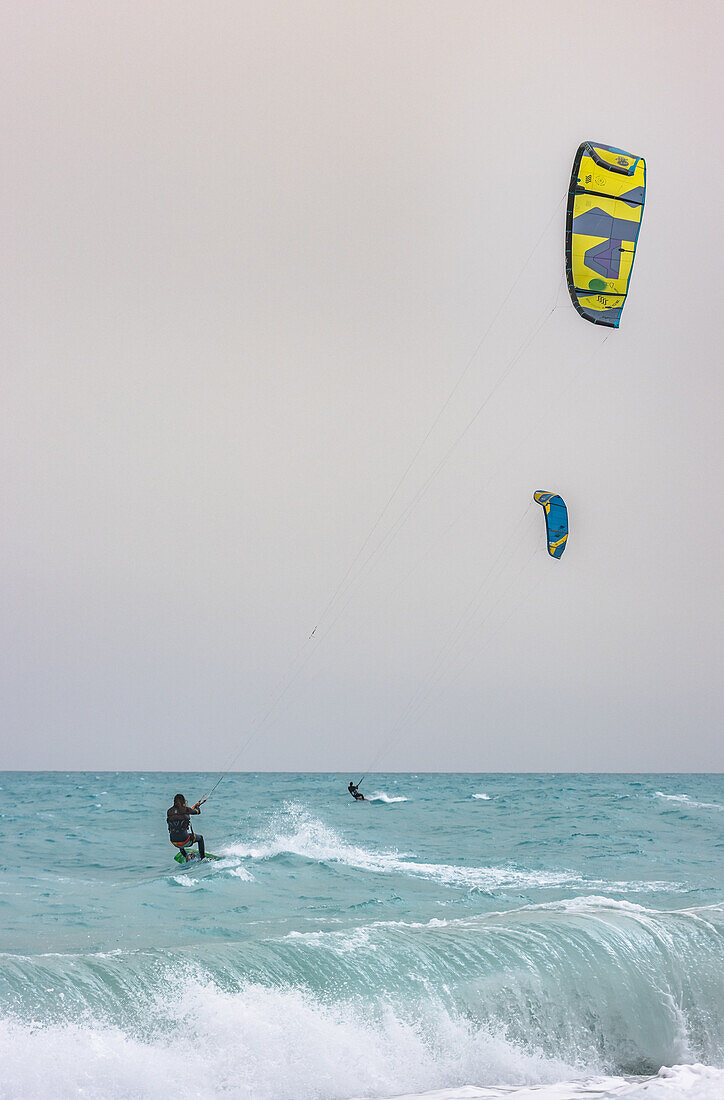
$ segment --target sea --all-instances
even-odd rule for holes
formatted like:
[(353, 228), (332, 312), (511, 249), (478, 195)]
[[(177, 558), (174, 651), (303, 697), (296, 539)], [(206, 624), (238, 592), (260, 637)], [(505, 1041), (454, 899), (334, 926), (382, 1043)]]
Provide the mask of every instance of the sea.
[(724, 1100), (724, 775), (377, 774), (362, 779), (366, 802), (353, 802), (345, 787), (360, 776), (333, 774), (227, 774), (194, 821), (218, 860), (176, 864), (164, 817), (177, 791), (196, 802), (219, 778), (205, 773), (0, 773), (0, 1097), (156, 1098), (177, 1095), (265, 1100), (340, 1100), (431, 1096), (438, 1100), (610, 1100)]

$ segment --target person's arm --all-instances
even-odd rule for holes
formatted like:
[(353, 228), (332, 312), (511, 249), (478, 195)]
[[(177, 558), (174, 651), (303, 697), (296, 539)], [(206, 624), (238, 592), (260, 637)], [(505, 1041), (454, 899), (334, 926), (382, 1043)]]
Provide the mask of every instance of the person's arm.
[(196, 804), (193, 806), (187, 806), (187, 812), (193, 815), (197, 815), (201, 813), (200, 807)]

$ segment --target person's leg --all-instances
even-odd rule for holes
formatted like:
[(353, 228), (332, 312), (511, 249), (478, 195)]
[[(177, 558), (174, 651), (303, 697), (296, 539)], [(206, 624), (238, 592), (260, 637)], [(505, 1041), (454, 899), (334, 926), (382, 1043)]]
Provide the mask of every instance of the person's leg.
[(198, 844), (199, 856), (200, 860), (205, 858), (205, 848), (204, 839), (202, 835), (196, 834), (195, 838)]
[(182, 855), (184, 862), (188, 862), (190, 858), (189, 854), (186, 851), (185, 847), (181, 847), (179, 850), (181, 855)]

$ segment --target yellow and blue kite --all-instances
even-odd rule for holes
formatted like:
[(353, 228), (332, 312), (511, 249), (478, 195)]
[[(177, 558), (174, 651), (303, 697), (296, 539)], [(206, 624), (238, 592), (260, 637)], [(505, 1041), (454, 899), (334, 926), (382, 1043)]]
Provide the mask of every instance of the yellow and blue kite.
[(544, 491), (536, 491), (533, 499), (543, 507), (545, 513), (548, 553), (555, 558), (560, 558), (565, 548), (568, 535), (568, 516), (566, 504), (560, 496)]
[(566, 233), (566, 278), (572, 302), (579, 314), (592, 323), (617, 329), (627, 294), (644, 207), (646, 180), (646, 166), (643, 158), (599, 143), (583, 142), (579, 147), (574, 161), (568, 194)]

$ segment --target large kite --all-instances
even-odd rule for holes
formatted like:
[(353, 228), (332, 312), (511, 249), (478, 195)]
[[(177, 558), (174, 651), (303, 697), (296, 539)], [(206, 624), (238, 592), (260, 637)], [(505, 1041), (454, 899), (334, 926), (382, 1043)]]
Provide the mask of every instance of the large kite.
[(646, 177), (645, 159), (616, 148), (586, 141), (579, 146), (574, 162), (568, 194), (566, 234), (566, 275), (569, 292), (574, 306), (580, 315), (595, 324), (618, 329), (627, 293), (644, 206)]
[(533, 499), (543, 507), (545, 515), (548, 553), (555, 558), (560, 558), (563, 554), (568, 536), (568, 516), (566, 504), (560, 496), (544, 491), (536, 491)]

